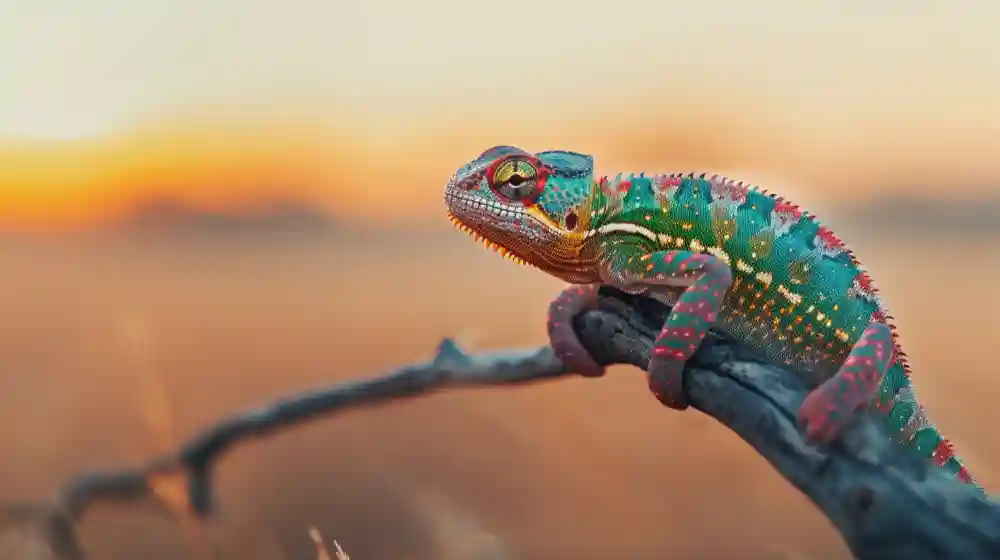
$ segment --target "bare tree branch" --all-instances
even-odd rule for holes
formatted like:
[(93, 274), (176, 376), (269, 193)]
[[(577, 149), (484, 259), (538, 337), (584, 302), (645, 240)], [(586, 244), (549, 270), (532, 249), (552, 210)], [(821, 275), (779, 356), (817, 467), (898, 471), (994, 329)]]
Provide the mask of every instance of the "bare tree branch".
[[(879, 425), (863, 414), (835, 443), (820, 449), (807, 445), (795, 424), (795, 412), (808, 391), (798, 377), (757, 357), (751, 351), (714, 334), (707, 339), (685, 371), (685, 388), (693, 407), (715, 418), (747, 442), (792, 484), (812, 500), (840, 532), (855, 556), (862, 559), (1000, 558), (1000, 508), (971, 487), (951, 480), (890, 441)], [(468, 355), (449, 340), (443, 341), (434, 360), (405, 367), (381, 377), (339, 384), (281, 400), (219, 422), (183, 445), (177, 452), (138, 468), (78, 475), (70, 480), (50, 504), (5, 507), (6, 519), (40, 526), (56, 559), (83, 559), (73, 528), (92, 503), (111, 501), (132, 502), (156, 497), (156, 484), (160, 478), (181, 475), (186, 477), (189, 507), (197, 516), (211, 513), (211, 467), (232, 445), (345, 409), (381, 404), (452, 388), (527, 384), (572, 375), (547, 347)], [(611, 290), (601, 290), (600, 309), (582, 314), (575, 322), (580, 336), (596, 359), (603, 364), (626, 363), (642, 368), (648, 363), (653, 340), (668, 310), (663, 304)]]

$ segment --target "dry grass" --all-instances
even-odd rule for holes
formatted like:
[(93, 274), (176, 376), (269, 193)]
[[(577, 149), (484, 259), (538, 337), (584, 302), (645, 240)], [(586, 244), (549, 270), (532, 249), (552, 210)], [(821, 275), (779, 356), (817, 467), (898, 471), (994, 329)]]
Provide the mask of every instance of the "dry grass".
[[(317, 550), (317, 560), (334, 560), (330, 555), (328, 548), (325, 543), (321, 533), (316, 527), (310, 527), (309, 534), (315, 545)], [(335, 560), (351, 560), (350, 558), (335, 539), (333, 542), (335, 549)]]

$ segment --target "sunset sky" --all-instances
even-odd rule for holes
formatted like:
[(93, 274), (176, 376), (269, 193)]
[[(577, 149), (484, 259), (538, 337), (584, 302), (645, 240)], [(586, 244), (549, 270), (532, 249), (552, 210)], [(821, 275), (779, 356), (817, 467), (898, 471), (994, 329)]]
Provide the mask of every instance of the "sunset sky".
[[(979, 0), (0, 0), (0, 349), (0, 502), (58, 495), (60, 483), (106, 465), (135, 466), (235, 413), (331, 383), (371, 378), (429, 358), (445, 336), (472, 352), (546, 344), (545, 312), (563, 282), (500, 258), (453, 229), (444, 212), (443, 186), (454, 170), (492, 145), (511, 144), (534, 150), (561, 148), (594, 154), (597, 172), (720, 171), (784, 194), (841, 234), (877, 282), (900, 325), (923, 404), (986, 488), (1000, 490), (995, 342), (1000, 276), (1000, 1)], [(517, 558), (584, 557), (849, 557), (832, 525), (745, 443), (703, 413), (665, 414), (633, 367), (603, 378), (498, 390), (457, 391), (333, 417), (233, 451), (217, 466), (219, 518), (196, 529), (129, 506), (89, 509), (79, 539), (93, 558), (195, 557), (195, 537), (219, 558), (308, 558), (312, 524), (356, 558), (458, 558), (456, 528), (490, 532)], [(231, 214), (259, 209), (286, 211), (245, 220)]]
[(1000, 69), (994, 33), (1000, 6), (988, 1), (795, 2), (791, 0), (676, 2), (627, 0), (599, 3), (513, 0), (499, 4), (435, 0), (390, 3), (277, 0), (95, 0), (77, 5), (53, 0), (11, 0), (0, 9), (0, 222), (30, 228), (94, 223), (150, 196), (170, 196), (202, 205), (223, 206), (276, 198), (306, 198), (343, 215), (368, 219), (437, 218), (442, 182), (454, 168), (489, 144), (514, 143), (538, 150), (557, 146), (595, 153), (600, 172), (623, 168), (669, 169), (673, 166), (764, 170), (809, 185), (807, 198), (833, 198), (908, 185), (965, 196), (997, 187), (994, 154), (1000, 153)]

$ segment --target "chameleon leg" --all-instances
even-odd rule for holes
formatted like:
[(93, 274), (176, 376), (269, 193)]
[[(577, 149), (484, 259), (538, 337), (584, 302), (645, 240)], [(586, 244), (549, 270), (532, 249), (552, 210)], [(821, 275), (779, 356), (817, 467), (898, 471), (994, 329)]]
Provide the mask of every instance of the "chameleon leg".
[(724, 297), (733, 282), (732, 271), (728, 264), (713, 255), (680, 250), (656, 251), (632, 259), (611, 259), (612, 277), (627, 285), (643, 287), (647, 294), (661, 290), (674, 292), (683, 289), (673, 305), (662, 329), (654, 343), (653, 354), (647, 369), (649, 388), (663, 405), (678, 410), (685, 410), (689, 405), (682, 386), (684, 365), (694, 354), (715, 321)]
[(872, 402), (878, 394), (880, 385), (893, 359), (892, 332), (886, 324), (872, 323), (864, 332), (849, 353), (839, 371), (807, 396), (798, 413), (798, 422), (804, 427), (807, 440), (814, 443), (827, 442), (836, 437), (857, 409)]
[(573, 327), (573, 318), (586, 310), (596, 307), (597, 295), (599, 284), (571, 286), (562, 291), (549, 305), (547, 328), (551, 346), (556, 356), (569, 367), (581, 375), (589, 377), (598, 377), (604, 374), (605, 368), (596, 362), (579, 340)]

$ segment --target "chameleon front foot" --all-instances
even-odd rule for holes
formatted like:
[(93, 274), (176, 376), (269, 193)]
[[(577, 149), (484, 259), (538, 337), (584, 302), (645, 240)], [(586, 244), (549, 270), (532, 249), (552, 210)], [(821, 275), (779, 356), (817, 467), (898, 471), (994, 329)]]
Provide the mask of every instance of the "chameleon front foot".
[(587, 310), (596, 308), (599, 285), (575, 285), (567, 288), (551, 302), (548, 314), (547, 328), (551, 347), (556, 355), (568, 368), (581, 375), (588, 377), (601, 377), (605, 372), (605, 367), (597, 363), (580, 341), (573, 326), (574, 317)]
[(658, 401), (666, 407), (676, 410), (686, 410), (689, 406), (689, 402), (684, 392), (683, 385), (683, 371), (685, 360), (672, 358), (667, 353), (668, 349), (657, 347), (654, 351), (654, 356), (648, 367), (648, 387)]
[(685, 364), (695, 353), (716, 319), (722, 300), (733, 282), (732, 271), (728, 265), (713, 255), (680, 250), (667, 250), (633, 256), (627, 254), (610, 263), (611, 277), (621, 283), (637, 283), (648, 293), (664, 292), (669, 293), (683, 286), (683, 290), (677, 297), (661, 331), (654, 342), (653, 355), (647, 368), (649, 389), (661, 404), (675, 410), (685, 410), (690, 405), (683, 388), (683, 372)]
[(891, 330), (885, 324), (873, 323), (866, 330), (850, 352), (838, 373), (811, 392), (804, 401), (798, 413), (798, 422), (804, 429), (806, 440), (813, 444), (826, 443), (837, 437), (848, 423), (856, 410), (868, 404), (875, 398), (883, 378), (893, 358)]

